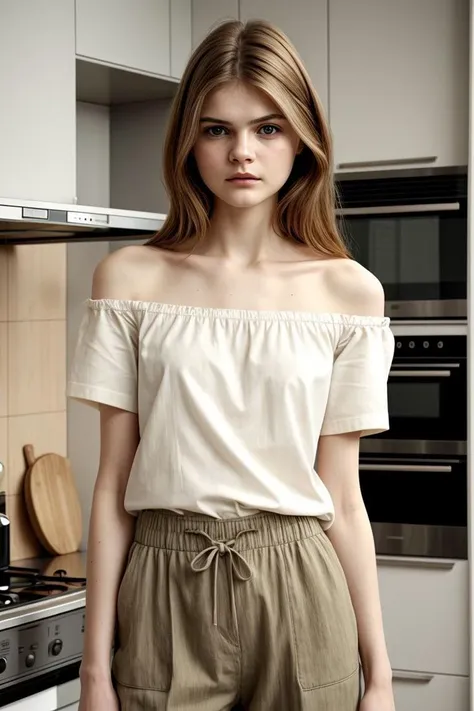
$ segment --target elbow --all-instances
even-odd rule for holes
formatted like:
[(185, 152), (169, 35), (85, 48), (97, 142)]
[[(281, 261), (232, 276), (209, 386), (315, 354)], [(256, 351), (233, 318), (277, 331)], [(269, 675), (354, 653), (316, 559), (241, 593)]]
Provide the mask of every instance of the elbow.
[(334, 501), (335, 515), (336, 520), (347, 520), (352, 519), (355, 517), (359, 518), (361, 515), (367, 517), (367, 513), (362, 496), (360, 492), (355, 493), (350, 496), (342, 496)]

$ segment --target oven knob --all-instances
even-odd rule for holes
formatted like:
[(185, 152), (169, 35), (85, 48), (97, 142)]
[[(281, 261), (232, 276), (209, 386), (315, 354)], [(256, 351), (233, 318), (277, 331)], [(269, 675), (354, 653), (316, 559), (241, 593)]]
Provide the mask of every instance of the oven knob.
[(25, 659), (25, 663), (27, 667), (31, 667), (33, 666), (35, 662), (35, 658), (36, 658), (34, 653), (28, 653)]
[(414, 341), (410, 341), (409, 344), (409, 348), (411, 349), (415, 348), (415, 343)]
[(61, 652), (63, 647), (63, 643), (61, 639), (56, 639), (51, 643), (50, 648), (50, 654), (53, 656), (58, 656)]
[(7, 667), (7, 662), (6, 658), (2, 657), (1, 659), (0, 657), (0, 674), (4, 673)]
[(443, 341), (438, 341), (437, 345), (439, 349), (443, 348), (444, 344)]
[(430, 345), (428, 341), (424, 341), (423, 343), (423, 347), (425, 348), (429, 348), (429, 344)]

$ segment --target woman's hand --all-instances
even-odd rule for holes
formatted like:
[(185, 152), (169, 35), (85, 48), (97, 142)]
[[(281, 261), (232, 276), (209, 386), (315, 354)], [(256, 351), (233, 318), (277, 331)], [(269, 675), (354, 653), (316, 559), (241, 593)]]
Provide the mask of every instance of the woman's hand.
[(391, 686), (385, 687), (368, 687), (365, 691), (358, 711), (395, 711), (395, 703), (393, 693)]
[(81, 693), (78, 711), (119, 711), (120, 707), (118, 698), (113, 686), (111, 679), (104, 679), (100, 681), (89, 681), (81, 683)]

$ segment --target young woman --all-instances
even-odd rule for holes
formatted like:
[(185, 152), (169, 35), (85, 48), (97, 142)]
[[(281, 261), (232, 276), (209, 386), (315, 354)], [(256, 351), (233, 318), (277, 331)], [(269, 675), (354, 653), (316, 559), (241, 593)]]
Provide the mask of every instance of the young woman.
[[(191, 57), (174, 103), (166, 141), (164, 173), (171, 203), (164, 227), (147, 246), (127, 247), (109, 256), (96, 268), (68, 388), (69, 395), (100, 406), (101, 456), (93, 502), (88, 549), (87, 628), (81, 674), (83, 711), (194, 711), (227, 711), (234, 707), (257, 711), (394, 711), (391, 671), (383, 633), (373, 540), (358, 481), (359, 437), (388, 429), (387, 380), (394, 345), (380, 282), (351, 258), (336, 228), (331, 139), (321, 106), (300, 59), (286, 37), (272, 25), (228, 22), (212, 32)], [(110, 663), (117, 612), (117, 639), (111, 672)], [(359, 668), (364, 678), (362, 695)]]

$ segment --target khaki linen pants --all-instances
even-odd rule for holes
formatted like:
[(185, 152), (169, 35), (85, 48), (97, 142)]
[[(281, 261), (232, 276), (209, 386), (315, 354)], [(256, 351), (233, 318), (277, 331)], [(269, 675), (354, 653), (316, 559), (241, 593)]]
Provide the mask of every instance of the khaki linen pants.
[(113, 662), (113, 673), (122, 711), (229, 711), (237, 705), (249, 711), (356, 711), (359, 703), (359, 663), (356, 621), (343, 571), (332, 545), (316, 518), (264, 514), (236, 519), (217, 520), (204, 516), (185, 517), (161, 511), (141, 512), (118, 597), (118, 643)]

